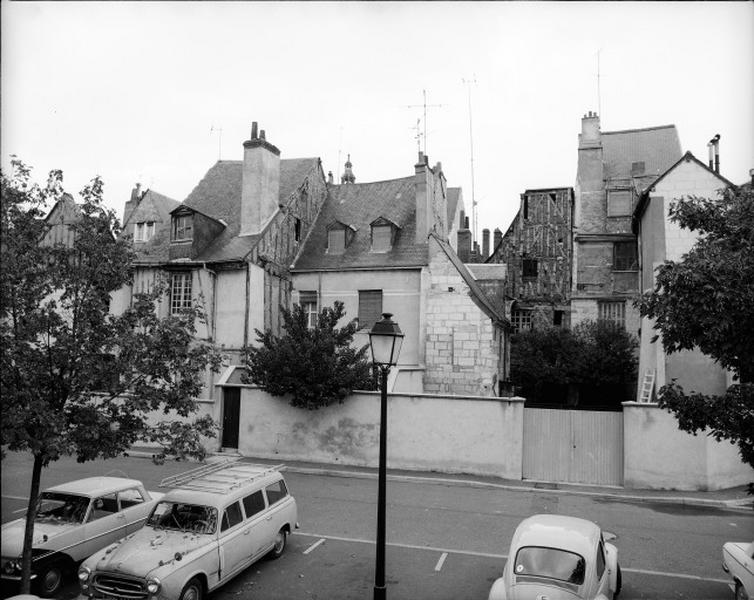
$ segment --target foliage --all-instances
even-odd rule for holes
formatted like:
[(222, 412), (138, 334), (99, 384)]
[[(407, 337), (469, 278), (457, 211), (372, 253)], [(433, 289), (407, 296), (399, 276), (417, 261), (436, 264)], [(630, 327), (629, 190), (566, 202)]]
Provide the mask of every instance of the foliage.
[(723, 396), (707, 396), (697, 393), (687, 394), (675, 381), (660, 390), (659, 405), (666, 408), (678, 418), (680, 429), (695, 434), (706, 427), (716, 440), (726, 439), (738, 444), (743, 461), (754, 466), (753, 438), (754, 424), (754, 335), (754, 200), (752, 187), (722, 191), (717, 199), (692, 197), (680, 199), (670, 206), (670, 220), (688, 230), (698, 232), (699, 236), (692, 248), (678, 261), (667, 261), (657, 269), (654, 290), (640, 298), (639, 307), (642, 315), (655, 320), (654, 328), (660, 332), (663, 346), (668, 353), (697, 348), (715, 360), (723, 367), (732, 371), (737, 381)]
[(248, 372), (247, 381), (257, 384), (274, 396), (291, 395), (291, 405), (302, 408), (317, 409), (337, 402), (341, 403), (355, 389), (376, 389), (370, 363), (367, 359), (367, 345), (357, 350), (352, 345), (353, 337), (357, 329), (357, 321), (353, 320), (340, 329), (336, 326), (346, 314), (342, 302), (336, 301), (332, 308), (326, 306), (319, 313), (316, 327), (309, 329), (308, 316), (301, 306), (295, 304), (292, 310), (282, 308), (284, 336), (275, 336), (269, 330), (263, 333), (256, 329), (258, 346), (245, 349), (245, 361)]
[(602, 322), (584, 321), (569, 331), (555, 327), (542, 328), (519, 332), (512, 337), (511, 364), (511, 379), (529, 399), (543, 401), (557, 389), (594, 387), (621, 386), (634, 382), (636, 378), (637, 361), (635, 352), (638, 340), (622, 329)]
[[(12, 176), (1, 175), (0, 339), (2, 354), (0, 369), (2, 450), (31, 452), (34, 457), (28, 515), (34, 515), (42, 468), (64, 455), (76, 455), (78, 462), (118, 456), (138, 440), (161, 444), (165, 451), (180, 456), (203, 456), (202, 436), (214, 436), (216, 427), (210, 417), (189, 419), (198, 408), (194, 398), (200, 393), (207, 367), (218, 369), (220, 356), (209, 344), (195, 342), (196, 321), (203, 316), (200, 308), (163, 319), (156, 314), (155, 305), (166, 289), (158, 285), (151, 294), (136, 295), (133, 304), (118, 316), (110, 313), (110, 295), (131, 281), (132, 250), (129, 241), (121, 236), (115, 212), (105, 208), (102, 201), (103, 183), (96, 177), (81, 193), (82, 204), (73, 204), (73, 198), (62, 191), (62, 172), (53, 170), (45, 188), (31, 183), (29, 168), (14, 159)], [(71, 209), (73, 239), (68, 245), (47, 243), (44, 238), (50, 226), (43, 218), (45, 211), (59, 201)], [(24, 552), (23, 589), (28, 590), (33, 518), (28, 518)], [(152, 423), (150, 413), (178, 414), (170, 423)]]

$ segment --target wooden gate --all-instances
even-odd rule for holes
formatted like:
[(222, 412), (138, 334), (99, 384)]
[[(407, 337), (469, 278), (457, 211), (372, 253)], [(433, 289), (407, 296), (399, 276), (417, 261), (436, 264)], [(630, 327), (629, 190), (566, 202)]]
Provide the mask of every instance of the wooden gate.
[(623, 486), (623, 412), (524, 408), (523, 460), (523, 479), (546, 481)]
[(237, 449), (239, 444), (240, 403), (240, 387), (223, 387), (223, 416), (222, 439), (222, 448)]

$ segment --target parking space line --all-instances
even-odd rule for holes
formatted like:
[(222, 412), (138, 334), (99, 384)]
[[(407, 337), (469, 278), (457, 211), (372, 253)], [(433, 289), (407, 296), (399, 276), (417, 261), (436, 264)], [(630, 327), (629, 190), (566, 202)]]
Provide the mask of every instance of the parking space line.
[(448, 555), (448, 553), (447, 552), (443, 552), (440, 557), (435, 567), (435, 571), (438, 572), (441, 570), (444, 563)]
[[(508, 556), (504, 554), (497, 554), (428, 546), (396, 543), (387, 543), (388, 546), (416, 550), (422, 550), (461, 555), (507, 560)], [(621, 566), (621, 570), (625, 573), (636, 573), (645, 575), (649, 575), (715, 583), (721, 583), (728, 584), (729, 580), (687, 574), (657, 571), (625, 567)], [(342, 537), (302, 532), (296, 531), (295, 535), (338, 541), (375, 545), (375, 540)]]
[(304, 555), (308, 554), (318, 547), (318, 546), (322, 544), (327, 540), (323, 537), (316, 542), (309, 546), (303, 553)]

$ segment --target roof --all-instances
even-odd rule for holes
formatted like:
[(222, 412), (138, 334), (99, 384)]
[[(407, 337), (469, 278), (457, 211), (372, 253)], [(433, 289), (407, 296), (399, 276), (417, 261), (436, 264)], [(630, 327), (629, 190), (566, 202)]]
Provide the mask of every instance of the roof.
[[(342, 270), (372, 268), (422, 267), (428, 265), (428, 253), (427, 244), (415, 244), (416, 213), (415, 192), (415, 176), (377, 182), (346, 184), (329, 186), (329, 194), (299, 255), (293, 265), (293, 271), (327, 270)], [(389, 252), (372, 253), (370, 224), (381, 217), (395, 223), (398, 229), (392, 248)], [(347, 225), (355, 230), (350, 242), (342, 254), (327, 254), (328, 229), (335, 220)]]
[[(664, 172), (682, 156), (681, 146), (675, 124), (655, 127), (607, 132), (602, 132), (601, 137), (603, 152), (604, 175), (607, 180), (625, 179), (644, 180), (653, 180)], [(644, 162), (643, 175), (632, 175), (632, 165), (639, 162)]]
[(72, 481), (48, 488), (44, 491), (63, 493), (68, 493), (90, 497), (103, 494), (111, 493), (129, 487), (142, 487), (142, 483), (138, 480), (116, 477), (93, 477)]
[[(243, 160), (218, 160), (207, 172), (180, 206), (184, 206), (218, 221), (223, 221), (227, 227), (194, 260), (200, 262), (218, 262), (243, 259), (253, 248), (259, 239), (259, 235), (240, 236), (242, 175)], [(279, 202), (284, 205), (312, 171), (319, 167), (319, 158), (284, 159), (280, 161), (280, 175)], [(139, 251), (139, 262), (159, 263), (167, 261), (170, 239), (170, 228), (163, 228)]]
[(684, 155), (659, 176), (646, 186), (642, 192), (632, 217), (632, 229), (636, 234), (638, 231), (638, 225), (649, 201), (649, 195), (656, 185), (661, 181), (679, 165), (683, 162), (693, 162), (716, 177), (726, 186), (731, 186), (736, 187), (731, 182), (698, 159), (688, 150)]
[(541, 546), (561, 549), (574, 552), (588, 559), (595, 553), (601, 530), (595, 523), (581, 518), (551, 514), (540, 514), (529, 517), (520, 523), (513, 537), (512, 546), (519, 548), (523, 546)]
[(180, 206), (180, 202), (148, 188), (141, 196), (137, 205), (130, 214), (128, 220), (123, 223), (124, 230), (128, 224), (133, 221), (142, 222), (147, 221), (170, 222), (170, 212), (175, 208)]
[(453, 228), (454, 224), (454, 218), (461, 195), (461, 188), (452, 188), (448, 187), (446, 192), (447, 202), (447, 221), (449, 230)]
[(477, 280), (492, 280), (505, 279), (507, 274), (507, 265), (504, 263), (470, 263), (472, 264), (464, 264), (474, 277)]

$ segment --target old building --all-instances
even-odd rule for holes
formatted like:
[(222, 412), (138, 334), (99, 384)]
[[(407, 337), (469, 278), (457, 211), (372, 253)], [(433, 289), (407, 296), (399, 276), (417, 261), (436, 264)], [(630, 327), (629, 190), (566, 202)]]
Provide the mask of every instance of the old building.
[(171, 211), (179, 206), (179, 202), (150, 189), (142, 190), (141, 185), (137, 183), (131, 194), (130, 200), (125, 203), (124, 213), (122, 226), (123, 234), (130, 236), (133, 241), (135, 250), (139, 250), (157, 234), (167, 235), (171, 224)]
[(459, 259), (449, 240), (449, 232), (459, 228), (463, 208), (460, 190), (449, 192), (441, 164), (430, 167), (428, 157), (420, 153), (413, 175), (380, 182), (356, 183), (354, 178), (342, 178), (342, 185), (330, 185), (328, 198), (305, 244), (292, 267), (294, 279), (294, 299), (313, 313), (337, 300), (343, 301), (349, 318), (358, 318), (360, 328), (355, 339), (357, 344), (368, 344), (368, 331), (383, 312), (391, 312), (405, 334), (398, 367), (391, 371), (390, 387), (396, 391), (435, 392), (444, 394), (495, 395), (498, 390), (498, 382), (507, 378), (508, 356), (507, 322), (502, 312), (491, 303), (471, 273)]

